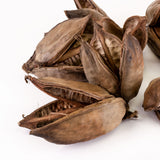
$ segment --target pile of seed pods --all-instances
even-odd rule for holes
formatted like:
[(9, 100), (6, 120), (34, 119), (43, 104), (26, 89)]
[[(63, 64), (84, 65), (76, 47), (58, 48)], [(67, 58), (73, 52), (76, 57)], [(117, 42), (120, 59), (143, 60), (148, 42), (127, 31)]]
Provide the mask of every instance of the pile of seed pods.
[[(148, 40), (148, 36), (146, 24), (148, 23), (149, 29), (150, 46), (153, 47), (152, 30), (159, 37), (159, 30), (157, 27), (160, 20), (157, 20), (157, 12), (151, 6), (147, 11), (147, 16), (133, 16), (128, 18), (125, 22), (123, 28), (119, 27), (108, 15), (91, 0), (74, 0), (78, 10), (64, 11), (68, 19), (60, 23), (50, 30), (38, 44), (34, 53), (30, 59), (22, 66), (28, 75), (25, 76), (26, 82), (31, 81), (38, 89), (57, 99), (45, 105), (36, 110), (19, 122), (19, 125), (31, 129), (30, 134), (44, 138), (51, 142), (61, 144), (70, 144), (89, 140), (107, 133), (114, 129), (121, 123), (123, 119), (137, 118), (137, 112), (131, 112), (129, 108), (128, 102), (137, 95), (143, 79), (143, 71), (144, 67), (143, 58), (143, 50)], [(160, 43), (157, 39), (157, 50)], [(151, 14), (153, 9), (155, 14)], [(153, 4), (153, 7), (158, 6)], [(146, 102), (144, 106), (146, 108)], [(158, 0), (158, 5), (160, 1)]]

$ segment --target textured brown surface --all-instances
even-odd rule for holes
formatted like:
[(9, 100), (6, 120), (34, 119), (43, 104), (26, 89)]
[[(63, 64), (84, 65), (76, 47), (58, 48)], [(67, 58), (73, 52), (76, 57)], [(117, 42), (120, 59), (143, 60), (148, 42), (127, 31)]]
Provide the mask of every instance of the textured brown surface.
[(89, 19), (89, 17), (85, 17), (83, 18), (78, 18), (73, 20), (71, 19), (63, 22), (59, 24), (48, 32), (45, 36), (39, 43), (34, 54), (28, 61), (28, 62), (23, 65), (23, 69), (27, 72), (33, 71), (32, 70), (32, 69), (37, 67), (47, 65), (51, 65), (54, 63), (63, 56), (63, 55), (75, 40), (74, 37), (75, 35), (83, 33), (85, 26)]
[(52, 142), (60, 144), (68, 144), (80, 142), (89, 140), (97, 137), (104, 134), (108, 133), (120, 124), (125, 114), (126, 109), (125, 108), (125, 102), (123, 99), (119, 98), (109, 98), (94, 104), (89, 105), (82, 109), (80, 109), (56, 121), (43, 127), (36, 129), (32, 130), (30, 133), (37, 136), (44, 138), (49, 141)]
[(33, 69), (31, 73), (35, 75), (39, 78), (45, 77), (49, 77), (62, 78), (68, 80), (81, 81), (85, 81), (83, 82), (87, 81), (87, 80), (84, 73), (83, 68), (84, 67), (78, 66), (61, 66), (57, 67), (47, 67), (37, 68)]
[(143, 67), (144, 69), (143, 55), (141, 47), (137, 39), (133, 36), (129, 34), (125, 36), (123, 41), (121, 57), (120, 65), (120, 69), (121, 87), (121, 96), (127, 101), (128, 101), (137, 95), (138, 92), (142, 82), (143, 76)]
[(86, 42), (82, 41), (81, 52), (81, 56), (82, 62), (84, 69), (84, 71), (86, 75), (86, 77), (89, 82), (89, 83), (101, 86), (101, 87), (106, 89), (108, 91), (113, 94), (115, 94), (118, 92), (119, 88), (119, 84), (118, 79), (115, 74), (111, 71), (107, 65), (105, 65), (105, 64), (99, 53), (95, 50)]

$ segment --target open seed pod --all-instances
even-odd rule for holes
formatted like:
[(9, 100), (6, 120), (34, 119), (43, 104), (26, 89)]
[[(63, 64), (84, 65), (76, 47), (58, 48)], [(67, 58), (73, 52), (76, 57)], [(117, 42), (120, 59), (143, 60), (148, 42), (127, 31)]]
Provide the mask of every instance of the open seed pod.
[(112, 94), (113, 94), (117, 95), (119, 90), (119, 82), (117, 77), (104, 62), (99, 53), (91, 46), (86, 42), (84, 41), (82, 41), (81, 50), (81, 58), (85, 74), (87, 79), (91, 84), (95, 84), (104, 88)]
[(89, 19), (88, 15), (87, 17), (74, 19), (75, 20), (72, 19), (65, 21), (59, 24), (46, 34), (45, 36), (38, 45), (32, 57), (23, 65), (23, 69), (28, 73), (32, 71), (35, 68), (43, 66), (49, 66), (53, 65), (56, 61), (60, 59), (68, 49), (73, 43), (75, 41), (74, 36), (78, 34), (82, 34), (84, 30)]
[(105, 134), (109, 132), (118, 126), (121, 122), (124, 116), (126, 111), (125, 106), (125, 101), (120, 98), (109, 98), (98, 102), (88, 105), (82, 107), (78, 107), (75, 105), (58, 100), (50, 103), (44, 106), (43, 106), (26, 117), (21, 121), (19, 123), (20, 126), (25, 127), (31, 129), (30, 134), (44, 138), (48, 141), (59, 144), (68, 144), (80, 142), (89, 140)]
[(30, 80), (33, 84), (43, 91), (52, 96), (58, 98), (58, 100), (50, 103), (38, 109), (29, 115), (19, 122), (19, 126), (25, 127), (31, 129), (31, 134), (42, 137), (51, 142), (62, 144), (68, 144), (80, 142), (92, 139), (104, 134), (112, 130), (120, 124), (126, 112), (126, 105), (125, 101), (121, 98), (116, 98), (103, 89), (97, 86), (88, 83), (72, 81), (67, 80), (48, 77), (37, 79), (27, 75), (26, 80)]
[(148, 28), (148, 44), (151, 49), (155, 54), (156, 55), (159, 57), (160, 57), (160, 0), (155, 0), (154, 2), (150, 4), (150, 5), (147, 9), (146, 13)]

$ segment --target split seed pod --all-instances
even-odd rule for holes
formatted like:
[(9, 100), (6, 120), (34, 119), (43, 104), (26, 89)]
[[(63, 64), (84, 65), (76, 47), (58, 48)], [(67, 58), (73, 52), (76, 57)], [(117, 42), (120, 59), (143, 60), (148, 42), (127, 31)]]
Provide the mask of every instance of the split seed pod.
[(85, 103), (89, 104), (102, 100), (106, 98), (113, 97), (107, 91), (100, 87), (95, 85), (90, 84), (86, 82), (81, 82), (68, 80), (50, 77), (46, 77), (40, 78), (38, 79), (30, 76), (26, 76), (26, 81), (29, 80), (37, 87), (49, 95), (53, 97), (64, 101), (64, 100), (70, 103)]
[(45, 66), (50, 66), (53, 64), (63, 56), (64, 54), (73, 43), (75, 41), (74, 36), (78, 34), (82, 34), (84, 30), (89, 19), (88, 15), (87, 17), (74, 19), (74, 20), (71, 19), (63, 22), (59, 24), (46, 34), (45, 36), (38, 45), (34, 54), (28, 61), (28, 62), (23, 65), (23, 69), (28, 73), (33, 69), (38, 67)]
[(81, 58), (84, 70), (86, 77), (89, 82), (89, 83), (93, 84), (98, 85), (104, 88), (112, 94), (118, 94), (119, 88), (119, 82), (117, 77), (104, 62), (102, 58), (98, 52), (91, 46), (86, 42), (84, 41), (82, 41), (81, 48)]
[(150, 4), (150, 5), (147, 9), (146, 13), (148, 28), (148, 44), (152, 51), (159, 57), (160, 57), (160, 0), (155, 0), (154, 2)]
[[(82, 108), (75, 107), (56, 112), (52, 108), (56, 108), (59, 101), (56, 101), (46, 105), (35, 111), (29, 115), (19, 122), (19, 125), (23, 127), (30, 128), (31, 130), (30, 134), (44, 138), (48, 141), (59, 144), (70, 144), (89, 140), (105, 134), (109, 132), (118, 126), (121, 122), (124, 116), (126, 111), (125, 106), (125, 101), (120, 98), (110, 98), (88, 105), (87, 105)], [(67, 103), (68, 106), (71, 107), (73, 106)], [(65, 101), (61, 107), (64, 107)]]

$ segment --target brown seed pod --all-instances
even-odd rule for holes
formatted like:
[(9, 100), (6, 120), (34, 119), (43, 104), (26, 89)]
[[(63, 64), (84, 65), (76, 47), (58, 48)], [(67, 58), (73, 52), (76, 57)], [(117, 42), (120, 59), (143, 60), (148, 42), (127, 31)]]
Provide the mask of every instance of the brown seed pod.
[[(21, 121), (19, 123), (20, 126), (25, 127), (32, 129), (30, 134), (44, 138), (48, 141), (59, 144), (70, 144), (89, 140), (105, 134), (109, 132), (118, 126), (121, 122), (124, 116), (126, 111), (125, 106), (125, 101), (120, 98), (108, 98), (96, 103), (79, 108), (75, 107), (76, 108), (67, 109), (61, 112), (61, 111), (51, 114), (53, 109), (50, 109), (52, 105), (56, 106), (57, 101), (44, 106), (37, 110), (32, 113)], [(72, 111), (70, 114), (71, 109)]]
[(50, 77), (46, 77), (40, 78), (38, 79), (30, 76), (26, 76), (25, 80), (30, 80), (35, 86), (46, 93), (51, 96), (70, 103), (74, 102), (85, 103), (89, 104), (93, 103), (97, 101), (104, 100), (102, 99), (113, 97), (108, 92), (100, 87), (84, 82), (73, 81)]
[(152, 80), (146, 90), (144, 94), (143, 109), (144, 107), (145, 111), (151, 111), (151, 110), (155, 111), (160, 110), (160, 78), (155, 78), (157, 79)]
[(103, 88), (104, 88), (112, 94), (118, 94), (119, 86), (119, 82), (117, 77), (104, 62), (102, 58), (98, 52), (91, 46), (86, 42), (84, 41), (82, 41), (81, 48), (81, 58), (84, 70), (86, 77), (89, 82), (89, 83), (101, 86)]
[(46, 34), (46, 35), (41, 41), (38, 45), (34, 54), (28, 61), (28, 62), (23, 65), (23, 69), (28, 73), (33, 69), (37, 67), (45, 66), (49, 66), (53, 64), (63, 56), (64, 54), (73, 43), (75, 41), (74, 36), (78, 34), (82, 34), (84, 30), (89, 19), (88, 15), (87, 17), (82, 18), (72, 19), (65, 21), (59, 24)]
[(121, 88), (121, 95), (127, 102), (131, 99), (136, 96), (138, 92), (142, 82), (143, 78), (143, 70), (144, 66), (143, 57), (143, 53), (140, 45), (137, 39), (133, 36), (127, 33), (123, 39), (122, 50), (120, 62), (120, 70)]

